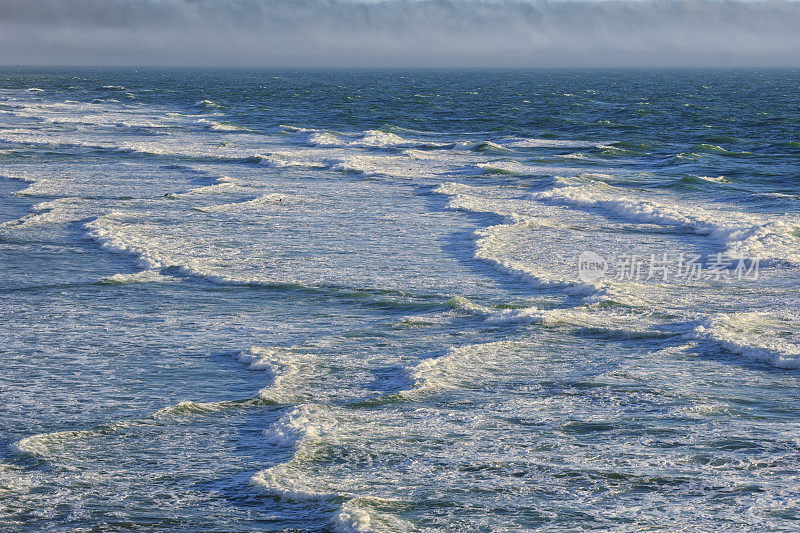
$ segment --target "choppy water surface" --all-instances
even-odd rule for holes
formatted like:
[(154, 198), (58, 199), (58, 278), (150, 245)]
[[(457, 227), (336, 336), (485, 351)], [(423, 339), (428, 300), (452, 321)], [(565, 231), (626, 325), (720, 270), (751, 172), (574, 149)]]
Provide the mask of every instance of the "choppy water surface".
[[(800, 164), (800, 73), (775, 71), (550, 71), (518, 72), (50, 70), (5, 69), (0, 75), (0, 353), (0, 528), (9, 529), (335, 530), (340, 531), (662, 529), (795, 530), (800, 526)], [(591, 250), (607, 261), (606, 277), (579, 278), (578, 255)], [(698, 256), (702, 276), (680, 277), (674, 258)], [(759, 261), (758, 279), (734, 273), (738, 257)], [(650, 273), (649, 261), (665, 254), (676, 271)], [(641, 257), (641, 276), (626, 275), (624, 258)], [(723, 271), (710, 276), (720, 258), (733, 258)]]

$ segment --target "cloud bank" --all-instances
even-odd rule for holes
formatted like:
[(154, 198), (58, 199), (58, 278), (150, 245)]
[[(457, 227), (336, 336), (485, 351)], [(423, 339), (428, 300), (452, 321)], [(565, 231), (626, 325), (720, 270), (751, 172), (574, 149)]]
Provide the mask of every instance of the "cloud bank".
[(789, 0), (384, 0), (373, 1), (339, 0), (0, 0), (0, 64), (98, 65), (283, 66), (544, 67), (575, 66), (800, 66), (800, 2)]

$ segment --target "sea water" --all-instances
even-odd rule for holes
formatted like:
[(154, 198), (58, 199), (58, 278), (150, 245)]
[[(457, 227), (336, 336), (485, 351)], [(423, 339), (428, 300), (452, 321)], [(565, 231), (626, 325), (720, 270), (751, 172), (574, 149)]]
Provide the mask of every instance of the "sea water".
[(18, 69), (0, 71), (0, 528), (11, 530), (426, 531), (620, 530), (795, 530), (800, 527), (800, 121), (800, 71), (426, 71)]

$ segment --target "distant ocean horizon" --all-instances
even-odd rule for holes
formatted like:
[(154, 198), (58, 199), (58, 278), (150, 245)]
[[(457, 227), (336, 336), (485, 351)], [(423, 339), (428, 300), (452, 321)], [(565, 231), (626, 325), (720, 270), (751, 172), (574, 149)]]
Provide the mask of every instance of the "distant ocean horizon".
[(800, 69), (294, 69), (123, 67), (0, 67), (0, 530), (357, 531), (650, 531), (677, 530), (796, 531), (800, 523)]

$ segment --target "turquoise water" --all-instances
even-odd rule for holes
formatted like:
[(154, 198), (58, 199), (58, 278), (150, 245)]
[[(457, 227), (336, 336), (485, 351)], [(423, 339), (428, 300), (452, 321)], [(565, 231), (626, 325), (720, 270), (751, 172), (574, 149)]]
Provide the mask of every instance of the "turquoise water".
[[(5, 69), (0, 72), (0, 354), (0, 528), (11, 530), (102, 530), (106, 529), (364, 531), (662, 530), (666, 529), (795, 530), (800, 526), (800, 305), (797, 288), (800, 259), (800, 71), (296, 71), (75, 69)], [(578, 268), (583, 251), (606, 260), (606, 275), (588, 280)], [(698, 256), (699, 277), (681, 275), (676, 260)], [(623, 259), (641, 259), (641, 276), (626, 275)], [(665, 255), (670, 269), (650, 274), (651, 259)], [(739, 259), (759, 269), (741, 277), (734, 270)], [(714, 276), (713, 264), (724, 257), (730, 261)]]

